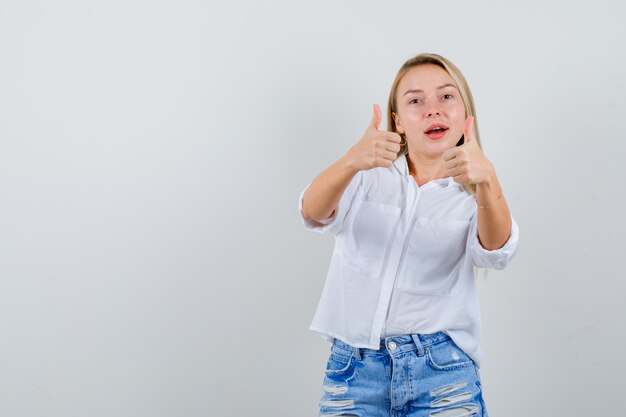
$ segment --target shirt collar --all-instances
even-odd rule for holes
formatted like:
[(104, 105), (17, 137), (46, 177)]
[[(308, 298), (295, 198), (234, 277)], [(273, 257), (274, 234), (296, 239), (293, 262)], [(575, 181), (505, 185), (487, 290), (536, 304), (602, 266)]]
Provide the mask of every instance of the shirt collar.
[[(395, 167), (401, 175), (405, 176), (409, 176), (408, 165), (406, 158), (406, 153), (397, 158), (394, 162)], [(441, 188), (445, 188), (456, 185), (462, 186), (458, 184), (453, 180), (452, 176), (445, 178), (435, 179), (431, 181), (439, 184), (443, 187)]]

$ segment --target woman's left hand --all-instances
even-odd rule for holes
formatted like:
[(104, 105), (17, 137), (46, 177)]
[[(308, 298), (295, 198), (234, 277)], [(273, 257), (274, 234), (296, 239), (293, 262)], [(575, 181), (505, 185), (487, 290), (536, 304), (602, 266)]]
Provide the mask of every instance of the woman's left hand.
[(474, 137), (472, 128), (474, 120), (474, 116), (470, 116), (465, 120), (464, 131), (464, 144), (447, 150), (442, 155), (444, 162), (447, 176), (452, 176), (454, 181), (461, 184), (465, 183), (476, 184), (489, 181), (494, 174), (494, 168), (491, 162), (486, 158)]

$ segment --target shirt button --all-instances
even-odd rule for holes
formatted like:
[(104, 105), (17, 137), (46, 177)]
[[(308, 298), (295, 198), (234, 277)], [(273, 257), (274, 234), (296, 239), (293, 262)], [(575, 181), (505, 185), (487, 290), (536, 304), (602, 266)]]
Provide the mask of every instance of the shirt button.
[(388, 344), (388, 348), (393, 351), (394, 350), (396, 349), (397, 345), (394, 341), (390, 341)]

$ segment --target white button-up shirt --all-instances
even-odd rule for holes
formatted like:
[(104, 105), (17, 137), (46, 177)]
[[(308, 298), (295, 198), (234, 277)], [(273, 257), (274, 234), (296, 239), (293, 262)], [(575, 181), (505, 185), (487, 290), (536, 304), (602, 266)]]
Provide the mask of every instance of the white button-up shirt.
[(320, 222), (305, 218), (302, 213), (303, 196), (310, 182), (299, 196), (299, 213), (306, 229), (320, 233), (329, 232), (335, 236), (335, 245), (323, 290), (310, 328), (331, 343), (337, 338), (353, 346), (378, 349), (382, 337), (399, 334), (444, 332), (479, 365), (484, 354), (480, 344), (481, 328), (480, 310), (474, 275), (474, 266), (502, 270), (512, 259), (518, 248), (519, 228), (513, 217), (510, 236), (504, 246), (496, 250), (487, 250), (480, 245), (477, 233), (477, 204), (475, 199), (450, 177), (431, 181), (419, 187), (409, 172), (406, 157), (402, 155), (388, 168), (381, 167), (357, 172), (344, 192), (333, 217)]

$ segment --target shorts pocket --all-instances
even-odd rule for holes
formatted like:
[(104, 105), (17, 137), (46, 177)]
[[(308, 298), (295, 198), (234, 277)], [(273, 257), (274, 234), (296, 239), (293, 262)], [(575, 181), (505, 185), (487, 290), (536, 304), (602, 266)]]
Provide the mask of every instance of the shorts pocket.
[(474, 363), (470, 356), (468, 355), (451, 340), (446, 341), (432, 346), (427, 349), (426, 358), (427, 363), (435, 370), (455, 370), (468, 367), (473, 367)]
[(326, 365), (325, 373), (327, 377), (334, 379), (349, 379), (353, 376), (354, 368), (354, 354), (349, 354), (339, 353), (333, 350), (330, 355)]

